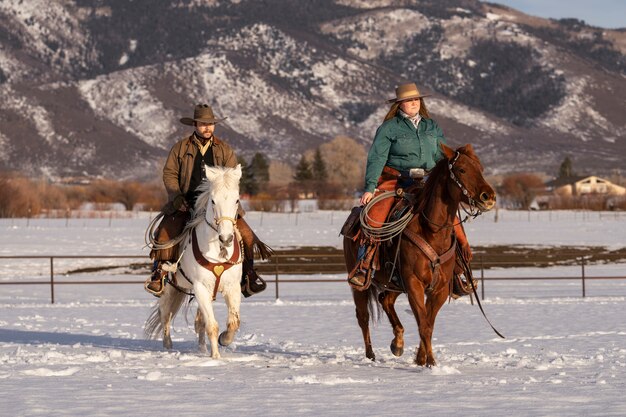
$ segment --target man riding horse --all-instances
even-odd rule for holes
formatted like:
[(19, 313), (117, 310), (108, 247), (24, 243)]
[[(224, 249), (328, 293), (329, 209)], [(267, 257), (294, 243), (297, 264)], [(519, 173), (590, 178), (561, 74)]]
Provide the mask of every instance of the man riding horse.
[[(445, 140), (443, 133), (435, 120), (431, 118), (424, 102), (425, 95), (421, 95), (415, 83), (407, 83), (396, 87), (396, 96), (388, 101), (391, 105), (390, 109), (378, 129), (368, 154), (365, 178), (365, 191), (360, 200), (361, 205), (367, 205), (374, 196), (386, 191), (392, 191), (424, 182), (423, 178), (443, 156), (440, 146)], [(358, 290), (363, 289), (368, 285), (375, 270), (381, 268), (377, 260), (380, 241), (362, 234), (360, 243), (359, 262), (354, 270), (350, 274), (348, 280), (352, 287)], [(378, 201), (368, 208), (368, 226), (376, 228), (384, 224), (394, 203), (394, 198), (387, 198)], [(461, 223), (456, 221), (455, 230), (457, 242), (461, 246), (464, 260), (468, 263), (473, 256)], [(466, 294), (455, 287), (454, 297)]]
[[(195, 132), (180, 140), (171, 148), (163, 170), (163, 180), (168, 196), (168, 201), (162, 210), (163, 216), (154, 237), (157, 244), (163, 244), (177, 237), (183, 230), (190, 216), (189, 210), (193, 207), (198, 194), (197, 187), (205, 178), (204, 165), (210, 166), (236, 167), (237, 159), (234, 152), (230, 146), (214, 135), (215, 126), (227, 118), (216, 118), (210, 105), (200, 104), (195, 106), (193, 118), (184, 117), (179, 120), (183, 124), (195, 127)], [(267, 285), (253, 269), (253, 260), (255, 248), (263, 259), (271, 255), (271, 250), (260, 241), (243, 218), (244, 211), (239, 207), (236, 224), (244, 245), (245, 260), (243, 264), (242, 292), (246, 297), (264, 290)], [(145, 283), (145, 290), (158, 297), (163, 293), (167, 272), (178, 259), (178, 244), (169, 248), (153, 249), (150, 256), (154, 262), (151, 276)]]

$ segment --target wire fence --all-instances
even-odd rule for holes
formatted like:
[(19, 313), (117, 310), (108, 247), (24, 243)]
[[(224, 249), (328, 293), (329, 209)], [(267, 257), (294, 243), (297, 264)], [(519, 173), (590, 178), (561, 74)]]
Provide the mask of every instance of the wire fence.
[[(589, 270), (598, 264), (606, 266), (607, 264), (626, 265), (624, 260), (617, 256), (612, 259), (604, 259), (600, 262), (592, 263), (593, 256), (581, 256), (570, 260), (543, 261), (522, 259), (515, 261), (501, 255), (477, 254), (471, 264), (474, 277), (480, 281), (479, 290), (481, 298), (485, 299), (489, 281), (567, 281), (580, 283), (580, 296), (587, 297), (587, 282), (598, 280), (626, 280), (626, 267), (614, 275), (595, 275)], [(55, 285), (142, 285), (144, 281), (133, 279), (102, 279), (102, 272), (108, 269), (119, 268), (130, 268), (146, 277), (150, 265), (143, 255), (78, 255), (70, 256), (28, 255), (18, 256), (0, 256), (0, 262), (15, 261), (39, 260), (47, 264), (46, 279), (0, 279), (0, 286), (15, 285), (48, 285), (50, 289), (50, 302), (55, 303)], [(298, 255), (290, 254), (275, 254), (269, 262), (257, 262), (257, 270), (265, 277), (268, 284), (274, 287), (275, 298), (279, 300), (281, 284), (331, 283), (346, 283), (346, 279), (318, 277), (322, 275), (346, 273), (342, 254), (331, 253)], [(92, 265), (84, 268), (84, 263), (79, 264), (72, 261), (95, 260), (126, 260), (135, 259), (139, 262), (123, 265)], [(557, 275), (550, 271), (550, 266), (568, 266), (569, 275)], [(70, 275), (95, 274), (96, 279), (69, 279)], [(54, 269), (61, 260), (70, 261), (63, 272)], [(536, 268), (547, 272), (539, 276)], [(303, 278), (293, 278), (294, 275), (303, 275)], [(121, 276), (127, 277), (129, 272), (124, 272)], [(563, 274), (563, 269), (555, 269)], [(526, 268), (532, 268), (532, 274)]]

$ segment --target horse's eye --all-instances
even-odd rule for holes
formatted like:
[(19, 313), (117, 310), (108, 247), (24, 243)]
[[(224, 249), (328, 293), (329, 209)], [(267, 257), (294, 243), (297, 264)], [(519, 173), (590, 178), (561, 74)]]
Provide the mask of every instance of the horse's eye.
[(215, 204), (214, 200), (211, 200), (211, 204), (214, 205), (215, 205)]
[(464, 174), (466, 172), (463, 168), (459, 168), (459, 172), (460, 174)]
[(240, 202), (239, 198), (238, 200), (237, 198), (236, 204), (239, 204)]

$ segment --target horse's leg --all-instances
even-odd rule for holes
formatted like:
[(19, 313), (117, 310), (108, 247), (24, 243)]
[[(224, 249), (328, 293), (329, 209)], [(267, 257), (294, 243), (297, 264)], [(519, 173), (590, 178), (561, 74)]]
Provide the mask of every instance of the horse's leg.
[[(432, 335), (434, 328), (436, 317), (448, 296), (448, 290), (440, 290), (435, 293), (429, 294), (427, 298), (425, 307), (426, 309), (427, 316), (426, 320), (427, 324), (426, 328), (428, 329), (427, 338), (423, 346), (423, 353), (426, 359), (426, 364), (433, 367), (436, 363), (432, 349)], [(420, 345), (420, 349), (422, 349), (422, 342)]]
[(379, 294), (379, 301), (383, 309), (387, 315), (393, 330), (394, 337), (390, 346), (391, 351), (394, 355), (399, 357), (403, 354), (404, 346), (404, 337), (403, 339), (404, 329), (395, 310), (394, 306), (395, 302), (400, 294), (399, 292), (393, 292), (387, 291)]
[(434, 360), (431, 356), (431, 362), (429, 362), (426, 354), (427, 350), (430, 346), (430, 339), (432, 335), (432, 328), (429, 328), (424, 296), (424, 285), (415, 275), (411, 275), (405, 282), (407, 287), (407, 292), (409, 303), (416, 320), (420, 337), (420, 345), (416, 354), (415, 363), (421, 366), (435, 366)]
[(172, 287), (168, 285), (159, 299), (158, 303), (159, 305), (159, 312), (163, 334), (163, 347), (168, 350), (171, 350), (173, 346), (171, 336), (171, 323), (174, 313), (172, 303), (175, 301)]
[[(241, 289), (238, 278), (234, 280), (234, 285), (229, 285), (223, 293), (228, 311), (227, 330), (221, 333), (218, 340), (219, 344), (223, 346), (227, 346), (231, 344), (240, 325), (240, 317)], [(236, 274), (240, 276), (240, 273)]]
[(198, 336), (198, 343), (199, 351), (203, 353), (207, 353), (208, 351), (206, 339), (206, 327), (203, 315), (198, 307), (196, 314), (194, 322), (194, 327), (196, 332)]
[(370, 315), (368, 309), (368, 295), (371, 290), (371, 286), (369, 290), (363, 291), (352, 290), (353, 298), (356, 309), (356, 318), (361, 329), (365, 347), (366, 357), (374, 362), (375, 356), (372, 346), (369, 325)]
[(199, 310), (205, 325), (204, 331), (206, 332), (211, 346), (211, 357), (215, 359), (221, 358), (218, 349), (218, 338), (219, 326), (215, 318), (212, 306), (212, 295), (204, 284), (195, 281), (194, 286), (194, 292), (199, 306)]

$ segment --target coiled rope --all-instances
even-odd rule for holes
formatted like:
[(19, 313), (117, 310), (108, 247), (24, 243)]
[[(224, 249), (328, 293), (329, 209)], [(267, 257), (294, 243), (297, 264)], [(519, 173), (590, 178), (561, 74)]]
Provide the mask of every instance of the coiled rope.
[(156, 231), (162, 218), (163, 218), (165, 213), (161, 212), (150, 222), (146, 230), (144, 240), (148, 248), (155, 250), (168, 249), (183, 241), (187, 236), (190, 232), (186, 229), (178, 236), (172, 239), (162, 243), (158, 243), (156, 240)]
[(385, 222), (379, 227), (373, 227), (369, 225), (376, 221), (370, 218), (368, 214), (373, 205), (382, 200), (388, 198), (393, 198), (397, 195), (395, 191), (386, 191), (373, 198), (363, 209), (360, 214), (360, 221), (363, 232), (365, 236), (374, 240), (385, 241), (390, 240), (400, 234), (406, 227), (414, 215), (410, 209), (398, 219), (390, 222)]

